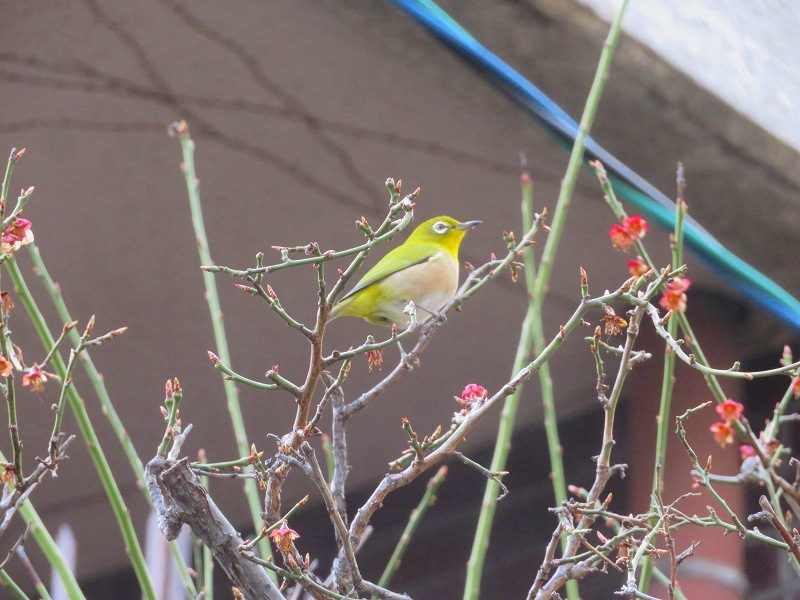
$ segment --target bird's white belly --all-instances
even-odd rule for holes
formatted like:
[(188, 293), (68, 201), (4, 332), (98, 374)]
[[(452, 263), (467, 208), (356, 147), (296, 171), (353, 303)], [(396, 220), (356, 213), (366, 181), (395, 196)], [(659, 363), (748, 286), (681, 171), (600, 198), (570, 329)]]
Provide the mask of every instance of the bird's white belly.
[(417, 308), (417, 320), (420, 324), (431, 316), (431, 311), (438, 311), (453, 297), (458, 285), (458, 263), (454, 257), (442, 252), (425, 263), (408, 268), (391, 276), (391, 282), (392, 295), (398, 299), (392, 305), (386, 316), (392, 321), (400, 325), (407, 323), (410, 318), (402, 312), (409, 301), (413, 301)]

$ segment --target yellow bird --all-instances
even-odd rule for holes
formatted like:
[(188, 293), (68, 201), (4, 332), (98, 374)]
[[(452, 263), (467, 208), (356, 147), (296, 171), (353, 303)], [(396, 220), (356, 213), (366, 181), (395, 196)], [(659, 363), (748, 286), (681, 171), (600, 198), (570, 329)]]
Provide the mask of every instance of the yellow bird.
[(343, 316), (360, 317), (373, 324), (389, 326), (395, 323), (401, 326), (408, 321), (408, 316), (402, 312), (411, 300), (417, 306), (417, 318), (420, 323), (439, 311), (453, 296), (458, 287), (459, 273), (458, 250), (466, 231), (482, 221), (475, 220), (462, 223), (448, 216), (441, 216), (424, 221), (415, 229), (404, 243), (391, 251), (369, 270), (354, 288), (340, 299), (332, 309), (332, 318)]

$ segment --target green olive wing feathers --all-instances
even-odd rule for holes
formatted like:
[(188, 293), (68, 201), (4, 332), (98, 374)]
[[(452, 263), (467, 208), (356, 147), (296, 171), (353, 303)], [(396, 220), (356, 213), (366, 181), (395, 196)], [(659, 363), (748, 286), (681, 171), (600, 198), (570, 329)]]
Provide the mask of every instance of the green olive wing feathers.
[(377, 283), (396, 273), (416, 265), (423, 264), (441, 252), (440, 248), (428, 245), (416, 245), (412, 247), (401, 245), (391, 251), (366, 273), (356, 286), (341, 298), (337, 304), (346, 300), (368, 287)]

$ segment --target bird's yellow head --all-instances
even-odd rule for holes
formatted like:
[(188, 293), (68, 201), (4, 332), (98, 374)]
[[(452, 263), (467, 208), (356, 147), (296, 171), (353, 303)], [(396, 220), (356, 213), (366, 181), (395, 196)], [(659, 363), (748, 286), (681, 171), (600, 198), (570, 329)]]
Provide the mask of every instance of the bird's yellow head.
[(423, 221), (410, 235), (405, 244), (423, 244), (443, 247), (446, 251), (454, 257), (458, 257), (458, 249), (467, 231), (474, 226), (481, 223), (481, 221), (474, 221), (460, 222), (450, 216), (440, 216)]

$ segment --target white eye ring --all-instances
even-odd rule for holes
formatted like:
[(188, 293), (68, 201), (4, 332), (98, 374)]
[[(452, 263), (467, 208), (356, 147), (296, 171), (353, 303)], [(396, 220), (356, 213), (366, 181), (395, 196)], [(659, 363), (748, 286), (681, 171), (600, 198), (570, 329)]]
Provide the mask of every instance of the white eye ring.
[(433, 231), (437, 233), (442, 234), (446, 232), (449, 228), (449, 226), (444, 222), (438, 221), (440, 222), (436, 222), (433, 226)]

